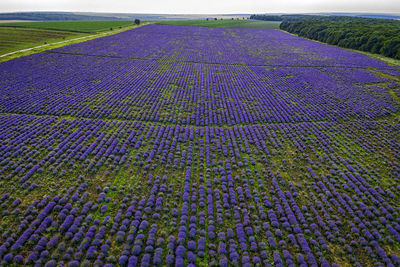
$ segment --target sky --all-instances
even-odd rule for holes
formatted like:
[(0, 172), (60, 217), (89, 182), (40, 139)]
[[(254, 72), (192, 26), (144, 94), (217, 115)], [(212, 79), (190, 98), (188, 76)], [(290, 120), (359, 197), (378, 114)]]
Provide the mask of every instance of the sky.
[(174, 14), (226, 14), (241, 13), (245, 14), (278, 13), (307, 13), (330, 12), (382, 13), (396, 14), (400, 14), (400, 0), (202, 0), (198, 1), (190, 0), (0, 0), (0, 12), (33, 11), (57, 11), (90, 12), (135, 13)]

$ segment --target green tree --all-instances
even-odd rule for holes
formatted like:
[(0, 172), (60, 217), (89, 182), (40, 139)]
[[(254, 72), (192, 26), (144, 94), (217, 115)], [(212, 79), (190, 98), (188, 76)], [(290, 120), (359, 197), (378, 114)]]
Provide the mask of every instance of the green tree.
[(383, 42), (383, 45), (380, 50), (380, 53), (388, 57), (394, 57), (397, 55), (398, 51), (400, 48), (400, 38), (392, 38), (394, 39), (390, 39)]

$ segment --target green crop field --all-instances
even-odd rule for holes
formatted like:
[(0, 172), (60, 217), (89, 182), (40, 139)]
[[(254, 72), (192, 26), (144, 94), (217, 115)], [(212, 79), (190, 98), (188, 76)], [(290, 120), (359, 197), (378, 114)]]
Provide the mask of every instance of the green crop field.
[(229, 20), (225, 19), (225, 20), (190, 20), (168, 21), (160, 21), (156, 23), (159, 24), (172, 25), (193, 26), (216, 27), (223, 27), (244, 28), (255, 28), (274, 29), (278, 29), (281, 22), (273, 21), (263, 21), (241, 20)]
[(98, 32), (107, 31), (111, 29), (111, 28), (116, 29), (122, 27), (131, 26), (135, 23), (132, 21), (43, 21), (41, 22), (24, 22), (4, 23), (0, 24), (0, 27), (16, 27), (29, 28), (42, 29), (53, 30), (74, 32), (89, 33), (94, 33)]
[[(62, 23), (69, 24), (72, 30), (73, 25), (69, 23), (72, 22), (77, 27), (76, 21), (70, 21), (68, 22), (49, 22), (44, 23), (38, 22), (6, 23), (0, 23), (0, 62), (7, 61), (11, 59), (36, 53), (41, 52), (58, 47), (88, 40), (116, 33), (137, 27), (130, 22), (128, 22), (127, 27), (118, 26), (110, 30), (112, 27), (105, 29), (109, 31), (95, 32), (91, 33), (86, 31), (91, 27), (94, 29), (93, 21), (79, 22), (81, 27), (76, 29), (75, 31), (53, 30), (34, 28), (26, 28), (25, 26), (34, 25), (51, 25), (49, 24), (59, 25)], [(119, 25), (124, 25), (119, 23), (126, 23), (127, 21), (110, 21), (114, 24), (108, 24), (108, 21), (104, 21), (107, 23), (102, 26)], [(4, 27), (4, 25), (11, 25), (18, 24), (25, 25), (22, 27)], [(18, 51), (28, 48), (35, 48), (28, 51)], [(97, 25), (99, 31), (101, 24), (97, 24)], [(145, 22), (138, 26), (146, 24)], [(9, 54), (7, 53), (14, 52), (16, 53)], [(101, 23), (98, 20), (97, 23)]]
[(20, 28), (6, 27), (0, 27), (0, 55), (14, 51), (23, 49), (48, 43), (60, 41), (78, 37), (84, 34), (61, 31), (46, 30), (36, 29)]

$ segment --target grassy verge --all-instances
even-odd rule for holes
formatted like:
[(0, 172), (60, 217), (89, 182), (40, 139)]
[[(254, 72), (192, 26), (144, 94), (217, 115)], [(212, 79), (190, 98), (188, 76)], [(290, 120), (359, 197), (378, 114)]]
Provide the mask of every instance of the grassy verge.
[(58, 40), (48, 40), (47, 43), (36, 47), (34, 43), (29, 46), (28, 50), (15, 51), (15, 53), (6, 56), (0, 57), (0, 62), (7, 61), (16, 58), (33, 54), (60, 47), (85, 41), (114, 34), (141, 26), (148, 24), (149, 23), (143, 23), (139, 26), (135, 25), (121, 28), (121, 29), (94, 34), (79, 34), (64, 40), (56, 39)]
[(222, 27), (243, 28), (252, 28), (275, 29), (279, 29), (280, 22), (272, 21), (264, 21), (242, 20), (230, 20), (227, 19), (223, 20), (189, 20), (167, 21), (159, 21), (155, 24), (171, 25), (192, 26), (215, 27)]
[[(383, 61), (389, 65), (395, 66), (399, 66), (400, 68), (400, 60), (383, 56), (384, 55), (375, 54), (358, 50), (350, 49), (346, 49), (348, 50), (361, 53), (373, 58), (378, 59), (382, 61)], [(345, 49), (347, 48), (342, 48)]]

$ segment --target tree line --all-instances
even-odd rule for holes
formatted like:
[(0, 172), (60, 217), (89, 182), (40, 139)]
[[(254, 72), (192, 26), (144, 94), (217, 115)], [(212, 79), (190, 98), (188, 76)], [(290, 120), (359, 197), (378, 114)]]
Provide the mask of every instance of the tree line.
[(354, 49), (383, 55), (391, 58), (400, 59), (400, 21), (391, 19), (365, 18), (360, 17), (342, 16), (301, 15), (282, 15), (278, 16), (272, 15), (252, 15), (250, 19), (273, 21), (283, 21), (280, 25), (281, 29), (300, 36), (319, 41), (333, 45), (337, 45), (341, 47)]
[(258, 20), (271, 21), (294, 21), (313, 20), (317, 20), (338, 21), (358, 20), (362, 20), (367, 19), (369, 18), (354, 17), (346, 16), (334, 16), (312, 15), (302, 15), (298, 14), (288, 15), (257, 15), (255, 14), (250, 16), (250, 19)]
[(257, 20), (272, 21), (282, 21), (282, 16), (265, 15), (251, 15), (250, 18), (251, 19)]
[(400, 21), (381, 19), (359, 18), (351, 18), (347, 17), (347, 20), (337, 20), (335, 21), (316, 19), (297, 21), (283, 21), (280, 25), (281, 29), (300, 36), (330, 44), (337, 45), (341, 47), (354, 49), (382, 55), (393, 58), (400, 59)]

